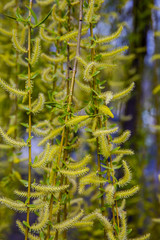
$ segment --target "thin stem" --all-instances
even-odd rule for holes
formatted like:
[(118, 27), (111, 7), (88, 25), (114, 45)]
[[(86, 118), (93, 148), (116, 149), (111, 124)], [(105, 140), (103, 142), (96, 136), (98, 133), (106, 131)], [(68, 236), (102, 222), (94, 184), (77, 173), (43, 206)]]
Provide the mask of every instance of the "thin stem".
[[(28, 25), (28, 60), (29, 58), (28, 65), (28, 88), (29, 88), (28, 92), (29, 108), (31, 111), (31, 67), (29, 62), (31, 59), (31, 27), (29, 23)], [(28, 144), (29, 155), (28, 166), (28, 195), (27, 193), (28, 200), (28, 204), (30, 204), (30, 200), (31, 182), (31, 139)], [(31, 112), (30, 110), (29, 117), (29, 122), (28, 137), (31, 138)], [(29, 219), (30, 211), (29, 207), (27, 207), (27, 224), (29, 224)], [(25, 238), (25, 240), (29, 239), (28, 238), (28, 231), (29, 231), (28, 227), (26, 227)], [(32, 0), (30, 0), (30, 4), (29, 6), (31, 10), (32, 8)], [(31, 11), (29, 11), (29, 12), (30, 22), (31, 20)]]
[[(97, 155), (98, 168), (98, 172), (101, 173), (101, 163), (100, 156), (99, 151), (100, 153), (100, 148), (98, 140), (98, 138), (96, 138)], [(100, 205), (102, 213), (102, 215), (105, 215), (104, 206), (104, 202), (103, 191), (100, 190), (100, 192), (102, 195), (100, 199)], [(95, 108), (95, 114), (98, 114), (98, 104), (96, 98), (94, 96), (94, 92), (93, 95), (93, 101)], [(99, 91), (99, 87), (97, 83), (96, 85), (96, 77), (93, 77), (93, 90), (96, 90), (98, 88)], [(94, 61), (95, 53), (95, 49), (93, 48), (91, 48), (91, 61)], [(90, 23), (90, 37), (92, 38), (94, 37), (93, 32), (93, 25), (94, 24)], [(98, 117), (98, 121), (97, 128), (99, 125), (100, 129), (102, 126), (102, 122), (100, 117)], [(104, 238), (105, 240), (107, 239), (106, 235), (106, 231), (104, 229)], [(100, 184), (100, 189), (103, 189), (103, 184)], [(91, 40), (91, 45), (93, 44), (93, 40)]]
[[(75, 79), (76, 72), (77, 70), (77, 64), (78, 62), (76, 57), (74, 61), (73, 71), (72, 75), (70, 88), (68, 101), (67, 112), (70, 113), (73, 98)], [(82, 27), (83, 9), (83, 0), (80, 0), (79, 20), (78, 34), (77, 45), (76, 56), (79, 56), (80, 54), (80, 49), (81, 33)], [(63, 148), (66, 131), (66, 127), (64, 127), (62, 134), (59, 153), (57, 160), (56, 165), (59, 166), (60, 161)], [(49, 220), (52, 221), (52, 214), (53, 204), (54, 198), (52, 194), (50, 201), (49, 208)], [(55, 185), (56, 183), (57, 173), (56, 170), (52, 180), (52, 178), (51, 176), (50, 182), (52, 181), (52, 185)], [(50, 231), (51, 227), (52, 226), (48, 225), (47, 236), (46, 235), (46, 240), (48, 240), (50, 236)], [(55, 240), (58, 240), (58, 231), (56, 231)], [(68, 120), (68, 115), (66, 115), (65, 120), (66, 123)], [(59, 202), (61, 199), (61, 195), (60, 193)], [(59, 220), (59, 217), (58, 218)]]

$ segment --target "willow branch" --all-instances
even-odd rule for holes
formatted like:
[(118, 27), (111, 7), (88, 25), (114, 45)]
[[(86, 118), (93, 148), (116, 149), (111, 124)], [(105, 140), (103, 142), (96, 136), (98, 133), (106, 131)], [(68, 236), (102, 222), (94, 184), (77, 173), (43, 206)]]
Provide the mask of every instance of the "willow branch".
[[(28, 64), (28, 96), (29, 104), (28, 106), (31, 111), (31, 68), (30, 64), (31, 56), (31, 27), (29, 23), (28, 25), (28, 61), (29, 59)], [(28, 200), (28, 204), (30, 204), (30, 200), (31, 182), (31, 149), (31, 139), (28, 144), (29, 155), (28, 164), (28, 195), (27, 193)], [(31, 138), (31, 112), (30, 110), (29, 117), (29, 128), (28, 137)], [(27, 224), (29, 224), (29, 219), (30, 211), (29, 207), (27, 207)], [(29, 239), (28, 238), (28, 231), (29, 231), (28, 227), (26, 227), (25, 238), (25, 240)], [(32, 8), (32, 0), (30, 0), (30, 4), (29, 6), (31, 10)], [(31, 11), (29, 11), (29, 12), (30, 22), (31, 20)]]

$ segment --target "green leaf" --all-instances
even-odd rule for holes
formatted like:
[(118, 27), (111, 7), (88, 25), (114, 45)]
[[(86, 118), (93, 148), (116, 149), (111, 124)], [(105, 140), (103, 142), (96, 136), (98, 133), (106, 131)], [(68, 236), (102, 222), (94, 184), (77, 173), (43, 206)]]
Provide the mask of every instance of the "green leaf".
[(32, 26), (34, 28), (38, 27), (39, 26), (45, 22), (51, 14), (52, 13), (52, 9), (51, 9), (44, 19), (37, 24)]
[(34, 9), (29, 8), (31, 7), (26, 6), (25, 7), (29, 9), (35, 21), (35, 25), (36, 24), (38, 23), (36, 14), (35, 13), (33, 10)]
[(28, 187), (28, 181), (26, 180), (21, 179), (20, 182), (26, 187)]
[(31, 80), (35, 79), (39, 74), (39, 72), (37, 72), (32, 75), (31, 76)]
[(128, 229), (127, 231), (127, 235), (129, 235), (132, 231), (132, 229)]
[(30, 225), (25, 221), (23, 221), (23, 224), (28, 228), (30, 228)]
[(29, 124), (27, 123), (20, 123), (21, 125), (27, 128), (29, 128)]
[(26, 142), (29, 143), (33, 137), (34, 136), (32, 136), (28, 138)]
[(27, 207), (31, 208), (35, 208), (37, 206), (34, 204), (28, 204)]
[(118, 235), (119, 233), (119, 229), (116, 223), (115, 224), (114, 226), (117, 233)]

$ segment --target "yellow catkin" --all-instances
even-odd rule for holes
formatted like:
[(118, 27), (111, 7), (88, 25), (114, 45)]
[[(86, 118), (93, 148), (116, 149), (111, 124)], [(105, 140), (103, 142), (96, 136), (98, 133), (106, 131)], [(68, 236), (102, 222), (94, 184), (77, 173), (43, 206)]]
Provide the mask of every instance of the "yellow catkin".
[(37, 3), (42, 6), (46, 6), (50, 4), (56, 2), (53, 0), (36, 0)]
[(119, 187), (125, 186), (128, 182), (129, 183), (132, 177), (132, 175), (129, 167), (127, 163), (123, 160), (122, 162), (124, 171), (124, 176), (123, 177), (119, 179), (118, 183)]
[(125, 211), (122, 211), (121, 216), (121, 227), (119, 235), (119, 240), (126, 240), (127, 238), (127, 228), (126, 215)]
[(37, 104), (36, 103), (32, 109), (32, 113), (35, 114), (40, 113), (38, 112), (42, 111), (43, 107), (44, 107), (45, 99), (43, 94), (41, 92), (38, 97)]
[(84, 80), (88, 82), (92, 80), (93, 77), (92, 76), (90, 73), (91, 73), (94, 66), (95, 66), (95, 62), (93, 62), (89, 63), (86, 67), (86, 68), (84, 72)]
[(91, 155), (88, 155), (84, 157), (81, 161), (73, 163), (67, 164), (67, 168), (71, 169), (75, 169), (82, 168), (91, 161)]
[(60, 56), (54, 57), (54, 58), (49, 56), (44, 53), (43, 54), (42, 52), (41, 57), (46, 59), (47, 61), (55, 63), (64, 62), (62, 61), (66, 58), (64, 56)]
[(16, 1), (14, 0), (12, 0), (8, 2), (4, 5), (3, 9), (4, 11), (8, 9), (8, 8), (15, 7), (16, 3)]
[(123, 28), (121, 25), (118, 30), (116, 32), (109, 36), (107, 36), (103, 38), (96, 39), (95, 42), (99, 44), (108, 43), (118, 38), (121, 33), (123, 29)]
[(131, 189), (119, 191), (116, 192), (116, 197), (123, 198), (121, 199), (126, 198), (133, 196), (136, 192), (140, 191), (139, 190), (139, 186), (135, 186), (131, 188)]
[(120, 54), (128, 49), (128, 46), (123, 46), (125, 47), (118, 48), (112, 51), (105, 53), (101, 53), (101, 57), (104, 58), (110, 58), (115, 56), (119, 54)]
[[(61, 41), (69, 41), (69, 40), (74, 38), (78, 36), (78, 30), (74, 30), (76, 31), (72, 31), (63, 35), (58, 39)], [(88, 31), (88, 27), (84, 27), (86, 28), (82, 28), (82, 34), (84, 34)]]
[(131, 134), (132, 133), (128, 130), (127, 130), (122, 133), (123, 134), (118, 137), (115, 137), (112, 142), (116, 144), (121, 144), (127, 141), (129, 138)]
[(50, 144), (48, 143), (47, 142), (46, 146), (43, 156), (40, 160), (35, 163), (32, 164), (32, 167), (35, 168), (41, 167), (45, 165), (47, 162), (50, 150)]
[(75, 223), (83, 216), (84, 212), (82, 209), (79, 214), (76, 214), (78, 215), (72, 218), (62, 222), (59, 224), (53, 225), (53, 229), (55, 229), (59, 231), (63, 231), (70, 228)]
[(114, 204), (114, 197), (115, 189), (113, 185), (112, 184), (108, 184), (106, 188), (105, 187), (106, 196), (106, 200), (105, 198), (106, 203), (110, 205)]
[(87, 119), (88, 118), (90, 117), (87, 115), (83, 115), (85, 116), (76, 116), (67, 121), (65, 124), (67, 127), (78, 124), (79, 123)]
[(84, 169), (72, 171), (73, 170), (59, 170), (59, 172), (63, 175), (72, 177), (75, 176), (82, 176), (87, 173), (89, 172), (89, 168), (87, 167), (82, 168)]
[(132, 83), (131, 84), (127, 89), (126, 87), (126, 89), (121, 91), (121, 92), (114, 94), (113, 97), (112, 101), (121, 99), (122, 98), (129, 94), (134, 88), (135, 86), (134, 82)]
[(33, 224), (30, 228), (32, 231), (37, 232), (38, 232), (44, 229), (48, 221), (49, 213), (49, 211), (48, 204), (46, 204), (43, 211), (43, 218), (40, 220), (42, 221), (35, 224)]
[(13, 147), (21, 148), (27, 146), (27, 143), (22, 140), (20, 141), (15, 140), (7, 135), (2, 129), (0, 126), (0, 135), (3, 137), (4, 141), (10, 145), (15, 146)]
[[(16, 222), (16, 223), (18, 227), (23, 234), (25, 234), (26, 229), (23, 225), (18, 219)], [(28, 238), (31, 240), (39, 240), (39, 237), (30, 233), (28, 233)]]
[(17, 96), (18, 97), (24, 96), (28, 93), (27, 92), (14, 88), (13, 88), (7, 83), (0, 78), (0, 84), (3, 89), (4, 89), (8, 92)]
[(150, 234), (145, 234), (147, 235), (144, 235), (140, 237), (132, 239), (128, 239), (131, 240), (149, 240), (150, 238)]
[(91, 89), (88, 85), (84, 84), (76, 79), (77, 80), (75, 80), (79, 88), (83, 91), (89, 94), (91, 93)]
[(6, 30), (0, 27), (0, 33), (6, 36), (10, 36), (8, 37), (12, 36), (12, 32)]
[(14, 29), (12, 33), (12, 40), (13, 44), (17, 51), (19, 51), (21, 53), (27, 53), (27, 50), (23, 47), (21, 45), (19, 41), (18, 42), (17, 34), (17, 30)]
[(114, 154), (120, 155), (118, 154), (123, 155), (133, 155), (134, 153), (132, 150), (128, 149), (119, 149), (115, 151), (114, 150)]
[(60, 18), (56, 13), (56, 4), (55, 4), (52, 9), (52, 13), (53, 19), (57, 21), (62, 23), (65, 22), (66, 22), (66, 18), (64, 17), (65, 18)]
[(38, 59), (40, 55), (40, 38), (36, 38), (35, 41), (33, 52), (30, 64), (33, 66), (35, 65), (38, 60)]
[(39, 34), (41, 39), (47, 42), (52, 42), (56, 40), (55, 37), (50, 36), (46, 34), (44, 27), (44, 26), (43, 24), (40, 28)]
[(91, 23), (94, 11), (94, 2), (96, 1), (92, 0), (89, 2), (89, 8), (86, 14), (85, 19), (87, 23)]
[(112, 118), (114, 118), (114, 116), (110, 109), (106, 106), (104, 105), (100, 105), (99, 107), (99, 111), (104, 114)]
[(114, 128), (103, 130), (98, 130), (93, 133), (93, 135), (97, 137), (101, 135), (102, 134), (107, 135), (115, 133), (118, 131), (118, 127), (114, 127)]
[(46, 193), (59, 192), (64, 190), (68, 188), (69, 186), (70, 185), (57, 186), (59, 187), (46, 185), (36, 184), (32, 184), (32, 185), (31, 187), (36, 190), (39, 191)]
[(52, 67), (49, 67), (45, 69), (44, 70), (42, 73), (42, 80), (47, 83), (52, 83), (54, 78), (53, 77), (53, 76), (48, 75), (52, 72), (53, 72), (51, 68)]
[(59, 128), (52, 130), (50, 134), (42, 139), (39, 143), (38, 146), (40, 146), (46, 143), (46, 141), (47, 141), (54, 138), (55, 137), (63, 130), (63, 127), (59, 127)]

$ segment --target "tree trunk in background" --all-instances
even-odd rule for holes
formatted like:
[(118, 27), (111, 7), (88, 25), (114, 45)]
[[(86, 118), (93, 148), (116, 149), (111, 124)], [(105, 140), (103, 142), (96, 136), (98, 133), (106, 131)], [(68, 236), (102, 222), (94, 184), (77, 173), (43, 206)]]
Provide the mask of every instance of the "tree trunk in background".
[[(127, 115), (131, 114), (133, 118), (129, 121), (124, 123), (123, 128), (125, 129), (129, 129), (131, 130), (133, 135), (138, 139), (141, 137), (142, 121), (141, 115), (142, 111), (142, 104), (143, 90), (142, 92), (143, 84), (143, 76), (144, 62), (144, 58), (146, 54), (147, 42), (147, 34), (151, 24), (151, 10), (148, 4), (152, 4), (150, 0), (138, 1), (140, 0), (133, 0), (133, 33), (131, 33), (130, 38), (130, 44), (129, 42), (131, 54), (132, 53), (134, 53), (136, 57), (134, 61), (133, 62), (133, 67), (137, 69), (136, 70), (135, 74), (138, 74), (140, 77), (139, 81), (136, 82), (136, 86), (134, 95), (128, 102), (126, 106), (125, 114)], [(134, 148), (136, 152), (138, 150), (137, 141), (134, 142)]]

